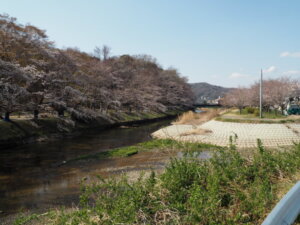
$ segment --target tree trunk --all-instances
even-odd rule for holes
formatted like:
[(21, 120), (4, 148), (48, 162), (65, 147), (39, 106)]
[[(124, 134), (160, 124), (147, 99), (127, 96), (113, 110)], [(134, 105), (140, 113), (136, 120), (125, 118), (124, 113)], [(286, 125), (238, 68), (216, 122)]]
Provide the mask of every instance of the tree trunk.
[(286, 105), (282, 105), (281, 108), (281, 112), (283, 116), (284, 114), (284, 106)]
[(64, 110), (59, 110), (58, 113), (59, 118), (60, 117), (64, 117)]
[(10, 121), (10, 113), (9, 112), (5, 112), (5, 115), (4, 120), (6, 121)]
[(34, 110), (34, 119), (36, 119), (37, 120), (39, 116), (39, 111), (38, 110)]

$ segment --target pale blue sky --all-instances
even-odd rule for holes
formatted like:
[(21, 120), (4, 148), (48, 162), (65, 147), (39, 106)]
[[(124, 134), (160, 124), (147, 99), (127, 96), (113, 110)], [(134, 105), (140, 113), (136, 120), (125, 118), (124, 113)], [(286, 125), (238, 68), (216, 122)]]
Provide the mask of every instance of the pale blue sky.
[(46, 30), (51, 40), (55, 41), (57, 47), (78, 47), (85, 52), (92, 52), (95, 46), (106, 44), (110, 46), (114, 55), (129, 54), (149, 54), (155, 57), (164, 68), (171, 66), (177, 68), (181, 74), (188, 77), (190, 82), (205, 82), (230, 87), (248, 84), (259, 77), (260, 68), (264, 68), (266, 77), (277, 77), (286, 73), (295, 78), (300, 76), (300, 1), (294, 0), (208, 0), (204, 1), (200, 0), (105, 0), (0, 0), (0, 13), (6, 13), (17, 18), (22, 23), (30, 23)]

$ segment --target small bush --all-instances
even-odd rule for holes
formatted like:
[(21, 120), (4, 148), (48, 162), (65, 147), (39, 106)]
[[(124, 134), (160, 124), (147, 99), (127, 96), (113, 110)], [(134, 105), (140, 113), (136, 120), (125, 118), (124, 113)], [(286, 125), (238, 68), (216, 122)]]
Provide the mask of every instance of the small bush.
[(254, 113), (256, 109), (257, 108), (251, 107), (246, 107), (245, 109), (248, 115), (249, 114), (254, 114)]
[(256, 108), (254, 112), (254, 114), (256, 117), (260, 116), (260, 110)]

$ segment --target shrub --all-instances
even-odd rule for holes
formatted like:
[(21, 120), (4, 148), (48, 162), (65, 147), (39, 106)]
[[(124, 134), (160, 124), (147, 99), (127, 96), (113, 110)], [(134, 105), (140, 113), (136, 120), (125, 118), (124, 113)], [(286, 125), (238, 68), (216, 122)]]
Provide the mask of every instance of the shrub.
[(254, 115), (257, 116), (255, 117), (260, 116), (260, 111), (257, 107), (254, 112)]
[(245, 108), (247, 113), (250, 114), (254, 114), (256, 110), (256, 108), (252, 107), (247, 107)]

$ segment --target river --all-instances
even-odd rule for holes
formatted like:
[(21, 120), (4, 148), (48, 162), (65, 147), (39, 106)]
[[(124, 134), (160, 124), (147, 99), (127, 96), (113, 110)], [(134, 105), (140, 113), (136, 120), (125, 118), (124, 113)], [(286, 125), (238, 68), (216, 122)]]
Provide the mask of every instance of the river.
[(91, 132), (87, 132), (78, 137), (42, 143), (28, 144), (13, 148), (3, 149), (0, 150), (0, 217), (5, 217), (20, 212), (24, 212), (44, 211), (50, 208), (61, 206), (70, 206), (78, 204), (78, 200), (82, 181), (88, 182), (98, 175), (106, 177), (126, 171), (131, 170), (141, 170), (147, 168), (158, 168), (164, 166), (161, 162), (164, 156), (151, 153), (152, 152), (143, 152), (130, 157), (100, 160), (84, 160), (73, 163), (64, 164), (64, 162), (82, 155), (94, 153), (115, 148), (137, 144), (151, 139), (150, 134), (156, 130), (169, 124), (171, 120), (163, 120), (163, 121), (147, 123), (137, 127), (125, 128), (115, 128), (103, 131)]

